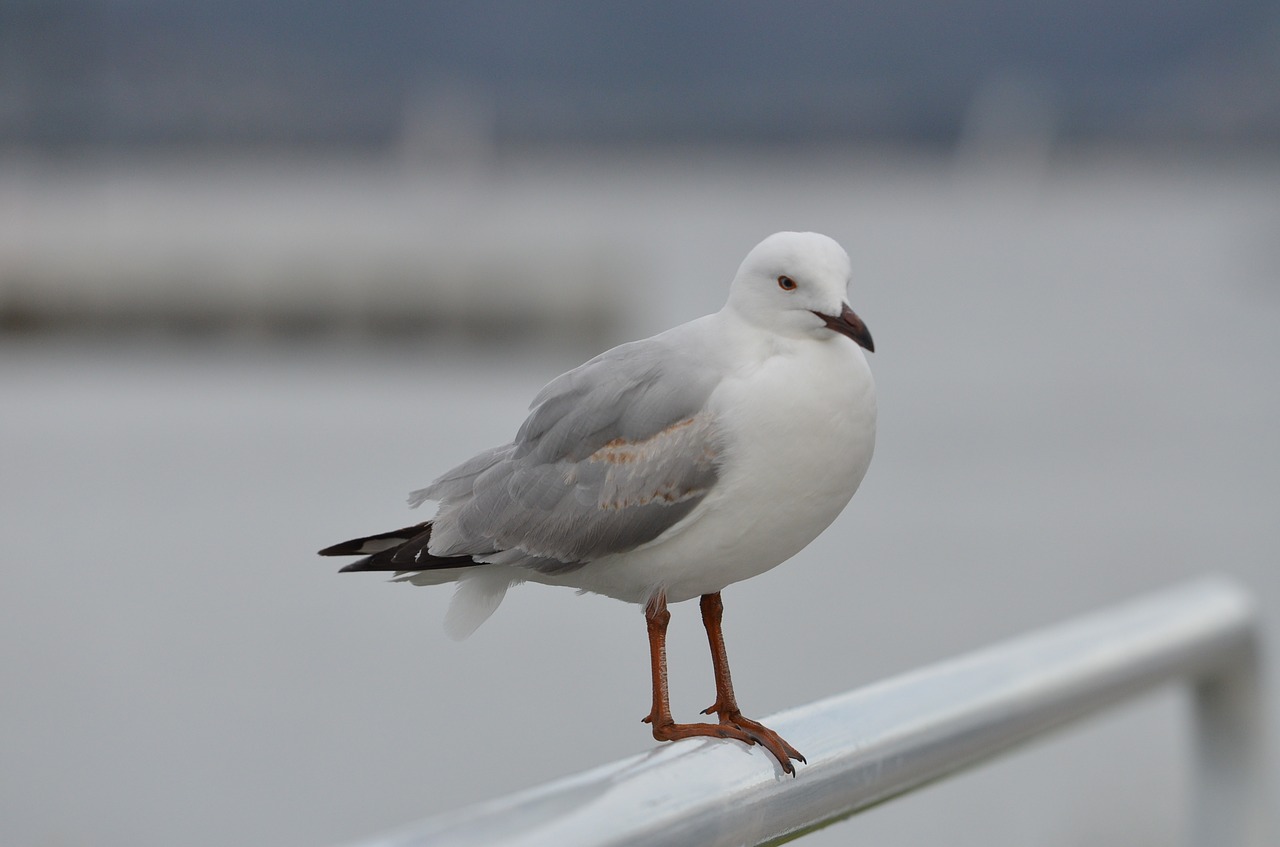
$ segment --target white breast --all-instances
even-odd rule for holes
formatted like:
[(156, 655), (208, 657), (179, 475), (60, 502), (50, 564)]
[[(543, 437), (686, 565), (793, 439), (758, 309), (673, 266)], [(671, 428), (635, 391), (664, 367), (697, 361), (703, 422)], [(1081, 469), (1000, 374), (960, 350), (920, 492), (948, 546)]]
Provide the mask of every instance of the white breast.
[(645, 547), (588, 565), (565, 582), (632, 602), (643, 602), (656, 589), (663, 589), (671, 603), (716, 591), (732, 583), (758, 575), (790, 558), (823, 531), (849, 502), (867, 470), (874, 446), (876, 413), (874, 384), (863, 353), (848, 339), (834, 338), (824, 342), (804, 340), (748, 362), (717, 388), (709, 404), (724, 438), (720, 478), (711, 494), (680, 524)]

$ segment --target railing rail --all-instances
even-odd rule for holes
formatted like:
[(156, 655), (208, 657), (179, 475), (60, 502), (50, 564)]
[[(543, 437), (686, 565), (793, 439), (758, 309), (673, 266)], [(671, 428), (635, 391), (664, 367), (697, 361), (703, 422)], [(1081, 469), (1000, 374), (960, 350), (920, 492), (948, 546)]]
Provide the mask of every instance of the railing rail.
[(810, 757), (796, 779), (784, 775), (765, 751), (714, 740), (684, 741), (520, 793), (429, 819), (400, 832), (365, 842), (360, 847), (425, 847), (429, 845), (731, 845), (780, 843), (975, 764), (1055, 728), (1164, 683), (1188, 682), (1196, 703), (1198, 777), (1193, 842), (1198, 847), (1262, 847), (1265, 826), (1261, 779), (1265, 744), (1257, 657), (1258, 619), (1250, 594), (1229, 580), (1208, 577), (845, 694), (780, 713), (766, 721)]

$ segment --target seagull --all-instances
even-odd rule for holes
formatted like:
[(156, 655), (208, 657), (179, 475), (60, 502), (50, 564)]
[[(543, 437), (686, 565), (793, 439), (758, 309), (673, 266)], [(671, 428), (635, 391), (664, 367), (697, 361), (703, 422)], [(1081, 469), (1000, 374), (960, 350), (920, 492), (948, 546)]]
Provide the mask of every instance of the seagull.
[[(643, 340), (621, 345), (550, 381), (535, 398), (512, 442), (482, 452), (409, 495), (410, 506), (437, 501), (435, 517), (412, 526), (346, 541), (320, 550), (322, 556), (364, 556), (341, 572), (388, 571), (415, 585), (457, 584), (444, 626), (451, 636), (464, 639), (494, 612), (510, 586), (525, 581), (576, 588), (640, 605), (646, 614), (654, 698), (646, 721), (659, 742), (695, 737), (727, 738), (766, 748), (789, 775), (804, 757), (774, 731), (742, 715), (734, 693), (722, 630), (722, 588), (763, 573), (794, 556), (829, 525), (853, 497), (872, 459), (876, 426), (875, 385), (863, 351), (875, 351), (870, 332), (846, 300), (852, 272), (849, 256), (836, 241), (818, 233), (780, 232), (769, 236), (748, 253), (732, 282), (723, 309)], [(711, 653), (717, 700), (702, 713), (717, 716), (715, 722), (675, 723), (668, 700), (666, 655), (668, 605), (698, 597)]]

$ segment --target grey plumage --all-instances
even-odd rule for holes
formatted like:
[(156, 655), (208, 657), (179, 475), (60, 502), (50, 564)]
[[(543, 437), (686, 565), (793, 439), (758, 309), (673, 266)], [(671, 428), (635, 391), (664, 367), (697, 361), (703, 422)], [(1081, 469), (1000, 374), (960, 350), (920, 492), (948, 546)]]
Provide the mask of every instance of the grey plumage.
[[(531, 567), (547, 573), (563, 572), (603, 556), (631, 550), (657, 537), (689, 513), (716, 482), (719, 447), (716, 424), (703, 408), (720, 375), (706, 366), (705, 358), (678, 351), (669, 333), (613, 349), (552, 381), (538, 394), (513, 442), (481, 453), (410, 496), (412, 506), (433, 499), (441, 503), (433, 525), (432, 555), (440, 557), (471, 556), (480, 561)], [(409, 557), (395, 556), (409, 570), (414, 569)]]

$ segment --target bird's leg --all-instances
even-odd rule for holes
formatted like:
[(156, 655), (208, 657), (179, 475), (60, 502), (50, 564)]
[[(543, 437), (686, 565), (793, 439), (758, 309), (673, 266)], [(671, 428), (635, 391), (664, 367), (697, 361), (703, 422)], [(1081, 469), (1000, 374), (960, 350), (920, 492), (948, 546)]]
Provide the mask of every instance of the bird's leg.
[(665, 640), (670, 614), (666, 607), (665, 594), (657, 593), (647, 604), (645, 610), (651, 658), (651, 667), (653, 698), (653, 704), (649, 715), (642, 720), (654, 725), (656, 738), (657, 727), (674, 723), (670, 711)]
[(737, 739), (749, 745), (760, 744), (770, 750), (782, 763), (785, 771), (794, 774), (794, 770), (785, 754), (778, 745), (780, 738), (771, 744), (771, 737), (776, 740), (776, 734), (762, 727), (760, 732), (751, 727), (751, 721), (708, 723), (676, 724), (672, 718), (669, 701), (665, 642), (670, 617), (664, 594), (659, 593), (646, 604), (646, 617), (650, 646), (653, 689), (653, 703), (650, 714), (642, 720), (651, 724), (654, 738), (662, 742), (701, 736)]
[(777, 758), (787, 772), (794, 773), (790, 759), (805, 762), (805, 757), (772, 730), (755, 721), (743, 716), (736, 701), (722, 631), (723, 606), (720, 594), (716, 593), (702, 595), (700, 603), (703, 623), (707, 633), (711, 653), (716, 689), (716, 703), (704, 710), (703, 714), (716, 713), (722, 725), (735, 726), (759, 737), (759, 742)]

